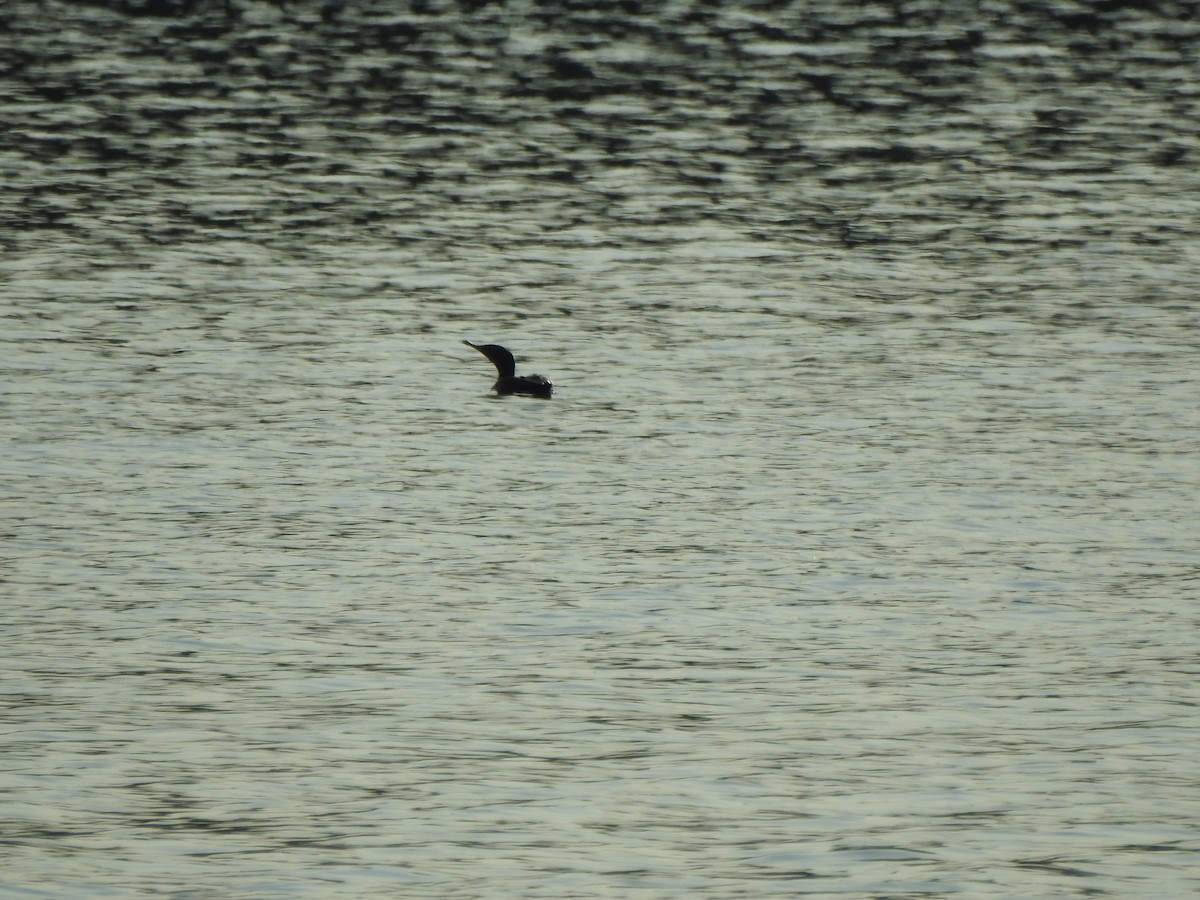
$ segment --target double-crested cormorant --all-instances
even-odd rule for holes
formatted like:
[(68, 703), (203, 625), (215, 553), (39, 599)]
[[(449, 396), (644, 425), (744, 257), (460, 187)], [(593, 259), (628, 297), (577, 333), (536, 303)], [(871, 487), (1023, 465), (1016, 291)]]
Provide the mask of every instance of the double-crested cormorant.
[(493, 387), (499, 396), (514, 394), (524, 394), (546, 399), (552, 398), (553, 383), (542, 375), (516, 376), (515, 371), (515, 361), (511, 352), (502, 346), (493, 344), (478, 345), (464, 339), (463, 343), (476, 349), (488, 358), (497, 369), (499, 376)]

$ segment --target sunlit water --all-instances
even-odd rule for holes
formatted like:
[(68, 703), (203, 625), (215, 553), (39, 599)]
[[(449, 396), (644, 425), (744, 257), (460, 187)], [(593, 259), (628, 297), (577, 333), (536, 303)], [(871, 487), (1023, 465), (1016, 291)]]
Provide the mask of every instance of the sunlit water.
[[(1197, 27), (1174, 12), (1013, 11), (954, 16), (932, 7), (625, 5), (610, 11), (529, 3), (279, 8), (236, 2), (201, 14), (152, 17), (41, 2), (8, 4), (0, 149), (3, 299), (3, 772), (0, 776), (0, 892), (6, 897), (339, 897), (1189, 896), (1200, 892), (1197, 677), (1200, 576), (1198, 325)], [(558, 386), (554, 401), (489, 396), (494, 371), (463, 339), (502, 343)]]

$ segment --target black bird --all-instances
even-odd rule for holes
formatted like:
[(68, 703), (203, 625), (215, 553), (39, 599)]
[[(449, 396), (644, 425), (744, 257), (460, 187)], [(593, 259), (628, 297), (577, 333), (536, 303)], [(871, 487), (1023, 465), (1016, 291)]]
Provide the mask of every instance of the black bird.
[(516, 376), (515, 371), (515, 361), (512, 353), (503, 346), (492, 344), (478, 345), (464, 339), (463, 343), (476, 349), (488, 358), (497, 369), (499, 376), (493, 387), (499, 396), (518, 394), (530, 395), (544, 399), (550, 399), (553, 391), (553, 383), (542, 375)]

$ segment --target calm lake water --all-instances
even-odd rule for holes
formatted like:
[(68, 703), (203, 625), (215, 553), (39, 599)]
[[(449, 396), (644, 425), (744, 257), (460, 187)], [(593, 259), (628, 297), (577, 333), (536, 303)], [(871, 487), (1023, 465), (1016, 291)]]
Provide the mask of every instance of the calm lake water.
[[(999, 4), (955, 11), (935, 4), (495, 3), (9, 2), (0, 11), (1, 528), (0, 891), (6, 898), (655, 897), (1179, 897), (1200, 895), (1200, 545), (1200, 138), (1200, 29), (1190, 5)], [(557, 385), (553, 401), (489, 395), (494, 370), (461, 340), (502, 343)]]

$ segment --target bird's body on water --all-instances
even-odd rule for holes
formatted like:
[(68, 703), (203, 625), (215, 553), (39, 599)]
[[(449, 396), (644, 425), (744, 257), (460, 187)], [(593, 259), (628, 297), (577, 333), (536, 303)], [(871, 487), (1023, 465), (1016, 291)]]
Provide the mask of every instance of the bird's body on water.
[(547, 399), (551, 398), (553, 391), (553, 382), (541, 375), (519, 376), (515, 374), (515, 360), (511, 352), (502, 346), (494, 344), (477, 345), (465, 339), (463, 343), (476, 349), (490, 360), (496, 368), (499, 376), (493, 387), (499, 397), (514, 394), (527, 395)]

